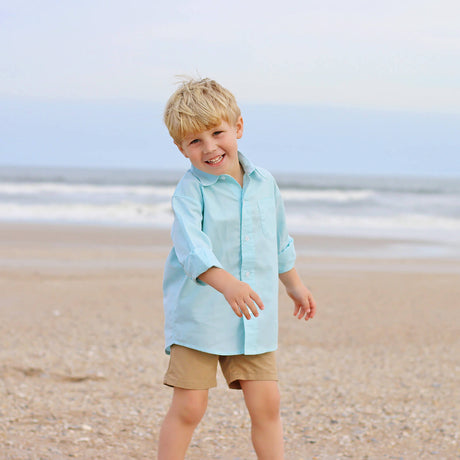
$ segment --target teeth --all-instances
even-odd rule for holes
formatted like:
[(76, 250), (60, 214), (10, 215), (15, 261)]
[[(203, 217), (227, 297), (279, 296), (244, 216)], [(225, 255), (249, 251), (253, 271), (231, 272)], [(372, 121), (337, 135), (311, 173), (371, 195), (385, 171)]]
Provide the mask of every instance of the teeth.
[(215, 164), (219, 162), (223, 157), (223, 155), (219, 155), (221, 156), (215, 158), (211, 160), (207, 160), (206, 162), (210, 164)]

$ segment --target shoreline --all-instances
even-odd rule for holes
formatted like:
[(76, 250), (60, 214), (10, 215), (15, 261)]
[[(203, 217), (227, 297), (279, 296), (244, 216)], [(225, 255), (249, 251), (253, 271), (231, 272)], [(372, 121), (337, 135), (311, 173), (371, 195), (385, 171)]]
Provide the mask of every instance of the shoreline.
[[(11, 269), (51, 269), (88, 270), (95, 271), (105, 269), (111, 270), (161, 268), (172, 246), (169, 229), (138, 227), (120, 227), (112, 226), (34, 223), (1, 223), (0, 228), (0, 270)], [(315, 235), (293, 234), (299, 266), (309, 270), (333, 270), (350, 269), (362, 271), (389, 271), (422, 273), (460, 273), (460, 255), (448, 254), (427, 253), (426, 248), (420, 241), (396, 238)], [(135, 251), (135, 257), (114, 257), (114, 251), (121, 254)], [(409, 250), (400, 249), (409, 247)]]

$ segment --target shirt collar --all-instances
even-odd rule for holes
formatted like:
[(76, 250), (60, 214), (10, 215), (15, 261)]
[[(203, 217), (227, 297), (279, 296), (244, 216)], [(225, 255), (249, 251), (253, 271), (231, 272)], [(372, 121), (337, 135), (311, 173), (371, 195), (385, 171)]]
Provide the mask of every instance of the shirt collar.
[[(221, 175), (214, 175), (200, 170), (192, 165), (190, 169), (191, 173), (200, 181), (202, 185), (206, 186), (215, 184)], [(248, 176), (253, 174), (255, 172), (260, 172), (256, 166), (246, 157), (240, 152), (238, 152), (239, 160), (242, 166), (244, 171)]]

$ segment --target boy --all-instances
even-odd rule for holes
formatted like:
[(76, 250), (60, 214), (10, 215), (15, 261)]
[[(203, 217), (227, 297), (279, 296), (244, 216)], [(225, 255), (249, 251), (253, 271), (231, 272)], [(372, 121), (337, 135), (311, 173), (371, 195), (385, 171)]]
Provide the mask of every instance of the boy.
[(179, 182), (172, 199), (175, 220), (172, 229), (173, 248), (166, 262), (164, 282), (166, 353), (170, 354), (170, 363), (163, 383), (174, 388), (172, 403), (161, 428), (158, 459), (162, 460), (183, 459), (195, 428), (205, 413), (209, 388), (216, 386), (216, 372), (218, 360), (230, 388), (242, 389), (251, 420), (253, 445), (259, 459), (283, 459), (283, 437), (280, 416), (280, 402), (274, 352), (277, 347), (278, 276), (294, 303), (294, 316), (307, 320), (315, 316), (316, 306), (311, 294), (301, 281), (294, 267), (295, 255), (293, 241), (286, 230), (283, 204), (275, 180), (266, 170), (256, 167), (238, 151), (237, 142), (243, 135), (243, 120), (234, 96), (212, 79), (185, 81), (167, 102), (164, 118), (169, 131), (180, 152), (191, 161), (191, 168)]

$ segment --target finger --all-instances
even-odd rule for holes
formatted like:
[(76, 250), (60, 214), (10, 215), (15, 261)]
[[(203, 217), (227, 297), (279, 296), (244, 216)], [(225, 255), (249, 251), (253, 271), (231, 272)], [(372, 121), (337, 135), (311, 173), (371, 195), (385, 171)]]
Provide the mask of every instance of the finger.
[(305, 300), (305, 301), (302, 306), (302, 309), (304, 314), (302, 317), (306, 320), (310, 319), (309, 318), (310, 311), (310, 307), (308, 299), (308, 296)]
[(255, 317), (259, 316), (259, 312), (255, 304), (254, 304), (250, 298), (246, 300), (246, 304), (249, 308)]
[(250, 295), (251, 299), (257, 304), (260, 310), (262, 310), (265, 308), (263, 303), (259, 296), (255, 291), (251, 290)]
[(305, 310), (305, 320), (308, 320), (312, 318), (312, 309), (310, 304)]
[(310, 302), (310, 318), (313, 318), (315, 316), (317, 307), (316, 308), (316, 303), (312, 297), (309, 298)]
[(230, 304), (231, 307), (234, 312), (237, 316), (241, 318), (243, 316), (241, 311), (239, 307), (235, 302), (234, 304)]
[(308, 317), (309, 306), (308, 303), (308, 299), (304, 299), (306, 300), (298, 304), (299, 306), (299, 308), (298, 319), (302, 319), (304, 316), (307, 317)]
[(300, 308), (300, 304), (294, 303), (294, 309), (293, 316), (297, 316), (297, 315), (299, 312)]
[(243, 301), (239, 301), (241, 302), (238, 302), (238, 306), (243, 315), (247, 318), (245, 319), (251, 319), (251, 316), (248, 309)]
[(315, 306), (313, 298), (310, 295), (307, 299), (309, 306), (307, 310), (305, 320), (312, 319), (314, 315), (316, 306)]
[(303, 307), (299, 305), (299, 311), (297, 317), (299, 320), (303, 318), (305, 313), (305, 311)]

